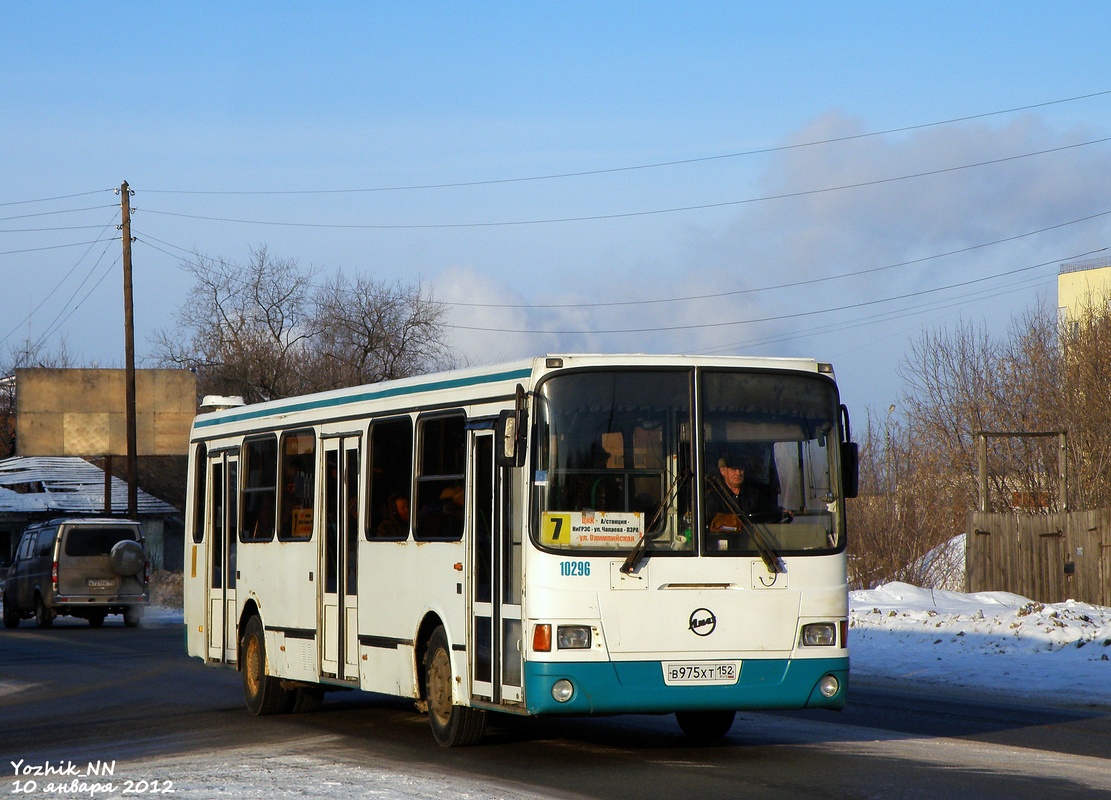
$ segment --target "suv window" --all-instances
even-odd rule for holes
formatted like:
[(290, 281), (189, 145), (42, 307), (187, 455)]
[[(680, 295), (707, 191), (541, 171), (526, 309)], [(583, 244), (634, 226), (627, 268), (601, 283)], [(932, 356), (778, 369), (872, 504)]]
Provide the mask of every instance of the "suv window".
[(64, 552), (66, 556), (79, 557), (109, 556), (113, 546), (123, 540), (136, 540), (134, 529), (125, 527), (89, 527), (70, 529), (65, 538)]
[(35, 533), (28, 533), (22, 539), (16, 556), (16, 560), (25, 560), (29, 558), (33, 549), (35, 540)]
[(38, 557), (47, 557), (52, 555), (53, 548), (56, 529), (52, 528), (39, 531), (37, 535), (37, 545), (34, 546), (34, 555)]

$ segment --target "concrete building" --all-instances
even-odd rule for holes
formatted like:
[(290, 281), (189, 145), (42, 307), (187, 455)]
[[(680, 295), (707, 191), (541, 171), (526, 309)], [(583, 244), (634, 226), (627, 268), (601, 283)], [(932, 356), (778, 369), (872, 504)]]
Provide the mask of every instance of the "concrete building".
[(1076, 320), (1085, 313), (1097, 307), (1106, 308), (1111, 298), (1111, 258), (1106, 258), (1065, 263), (1061, 265), (1058, 277), (1058, 319), (1063, 324)]

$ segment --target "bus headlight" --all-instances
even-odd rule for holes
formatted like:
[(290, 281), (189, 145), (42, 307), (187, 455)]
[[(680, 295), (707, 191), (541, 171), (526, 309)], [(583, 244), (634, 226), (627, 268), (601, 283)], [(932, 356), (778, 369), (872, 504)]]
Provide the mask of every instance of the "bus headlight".
[(574, 693), (574, 689), (572, 683), (566, 679), (561, 679), (556, 681), (552, 688), (552, 696), (558, 703), (566, 703), (571, 699)]
[(802, 627), (801, 638), (801, 644), (804, 646), (834, 646), (836, 643), (836, 624), (829, 622), (807, 624)]
[(821, 694), (827, 698), (832, 698), (837, 694), (840, 688), (838, 679), (832, 675), (825, 675), (819, 682), (818, 688)]
[(591, 646), (591, 631), (590, 627), (581, 625), (572, 625), (564, 626), (562, 625), (557, 627), (557, 647), (560, 649), (589, 649)]

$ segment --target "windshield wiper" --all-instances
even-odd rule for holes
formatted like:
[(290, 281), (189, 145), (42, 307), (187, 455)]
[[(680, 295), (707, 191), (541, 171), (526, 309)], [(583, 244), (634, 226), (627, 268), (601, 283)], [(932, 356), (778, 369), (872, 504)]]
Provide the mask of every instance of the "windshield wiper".
[(739, 500), (730, 493), (720, 481), (711, 479), (709, 483), (713, 489), (737, 517), (743, 530), (751, 535), (756, 546), (759, 554), (769, 572), (773, 574), (786, 573), (786, 565), (775, 549), (774, 539), (762, 523), (755, 522), (740, 506)]
[(685, 470), (675, 477), (668, 489), (661, 504), (620, 568), (621, 573), (630, 574), (636, 570), (640, 563), (647, 555), (648, 532), (654, 529), (657, 523), (676, 497), (690, 475), (690, 470)]

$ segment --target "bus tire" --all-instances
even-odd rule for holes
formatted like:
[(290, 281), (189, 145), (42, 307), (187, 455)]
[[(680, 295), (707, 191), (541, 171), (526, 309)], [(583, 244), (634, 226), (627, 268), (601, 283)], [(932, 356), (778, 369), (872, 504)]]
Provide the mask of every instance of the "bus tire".
[(442, 626), (433, 630), (425, 655), (425, 690), (430, 724), (434, 738), (441, 746), (448, 747), (466, 746), (477, 743), (485, 733), (486, 711), (455, 704), (452, 700), (452, 688), (454, 680), (451, 664), (449, 642)]
[(324, 697), (324, 689), (312, 687), (301, 687), (293, 690), (287, 690), (288, 695), (287, 706), (290, 713), (309, 713), (319, 711), (323, 705)]
[(729, 710), (713, 710), (709, 711), (684, 711), (676, 712), (675, 716), (680, 727), (687, 736), (696, 741), (705, 742), (716, 740), (725, 736), (731, 728), (735, 718), (735, 711)]
[(259, 617), (255, 615), (248, 618), (243, 631), (241, 650), (242, 663), (241, 667), (245, 700), (248, 711), (253, 715), (267, 715), (279, 713), (287, 709), (288, 691), (282, 688), (278, 679), (266, 673), (266, 657), (264, 631)]

